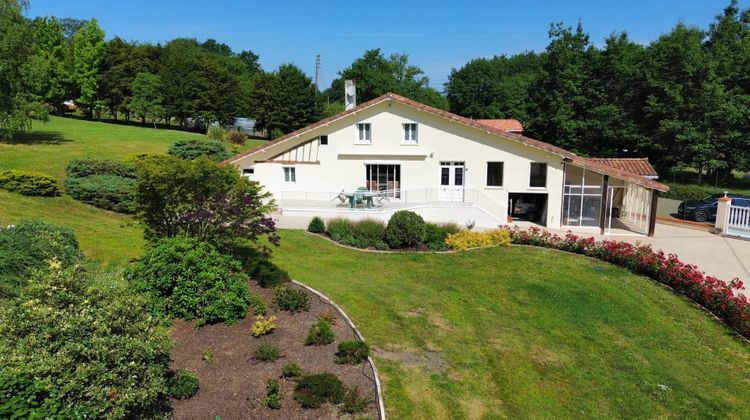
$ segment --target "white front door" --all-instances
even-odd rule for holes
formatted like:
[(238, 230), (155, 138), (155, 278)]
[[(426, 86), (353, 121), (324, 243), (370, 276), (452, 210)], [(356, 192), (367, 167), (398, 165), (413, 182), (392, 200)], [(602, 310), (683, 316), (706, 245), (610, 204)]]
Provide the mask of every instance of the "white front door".
[(444, 201), (462, 202), (464, 198), (465, 173), (464, 162), (441, 162), (440, 171), (440, 177), (439, 200)]

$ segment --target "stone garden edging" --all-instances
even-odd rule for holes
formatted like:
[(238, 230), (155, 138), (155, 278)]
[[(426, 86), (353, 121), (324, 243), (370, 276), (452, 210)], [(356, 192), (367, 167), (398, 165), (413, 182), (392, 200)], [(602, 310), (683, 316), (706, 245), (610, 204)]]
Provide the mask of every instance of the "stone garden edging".
[[(293, 279), (290, 281), (296, 285), (303, 288), (319, 297), (321, 299), (327, 304), (333, 307), (337, 311), (347, 324), (355, 333), (355, 334), (361, 341), (365, 341), (364, 337), (353, 322), (343, 310), (332, 300), (324, 294), (309, 286)], [(382, 392), (382, 388), (378, 373), (372, 357), (368, 356), (367, 360), (372, 370), (378, 399), (377, 406), (378, 416), (379, 420), (385, 420), (386, 417), (385, 412)]]

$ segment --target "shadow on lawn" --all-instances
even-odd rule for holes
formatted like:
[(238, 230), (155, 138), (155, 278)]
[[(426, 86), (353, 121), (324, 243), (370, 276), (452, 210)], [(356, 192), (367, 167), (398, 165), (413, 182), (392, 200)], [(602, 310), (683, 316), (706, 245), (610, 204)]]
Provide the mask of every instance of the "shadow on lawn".
[(4, 144), (19, 145), (57, 145), (73, 141), (66, 138), (60, 132), (52, 131), (35, 131), (33, 132), (27, 132), (18, 134), (11, 139), (0, 140), (0, 143)]

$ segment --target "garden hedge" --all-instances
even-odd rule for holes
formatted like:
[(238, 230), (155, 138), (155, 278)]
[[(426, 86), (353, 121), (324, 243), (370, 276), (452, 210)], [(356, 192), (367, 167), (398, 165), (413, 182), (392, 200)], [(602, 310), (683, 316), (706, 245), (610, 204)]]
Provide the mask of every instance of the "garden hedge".
[(59, 189), (57, 181), (54, 177), (38, 172), (15, 170), (5, 170), (0, 172), (0, 189), (28, 196), (55, 196), (59, 194)]
[(190, 139), (186, 140), (180, 140), (176, 142), (169, 148), (168, 153), (174, 156), (185, 159), (193, 159), (201, 156), (205, 156), (216, 161), (222, 161), (232, 156), (232, 153), (225, 148), (224, 144), (219, 141), (205, 140)]
[(722, 186), (717, 187), (706, 185), (672, 183), (668, 183), (670, 191), (661, 195), (661, 197), (680, 200), (700, 200), (708, 196), (715, 194), (720, 194), (726, 191), (736, 194), (741, 194), (750, 196), (750, 190), (744, 189), (721, 187)]
[(68, 177), (65, 181), (65, 187), (68, 194), (75, 199), (97, 207), (122, 213), (135, 213), (135, 197), (136, 181), (135, 179), (114, 175), (97, 175), (99, 174), (82, 177)]
[(85, 158), (71, 160), (66, 167), (66, 172), (68, 177), (74, 177), (79, 178), (94, 175), (114, 175), (129, 178), (136, 178), (136, 168), (134, 164), (117, 160)]

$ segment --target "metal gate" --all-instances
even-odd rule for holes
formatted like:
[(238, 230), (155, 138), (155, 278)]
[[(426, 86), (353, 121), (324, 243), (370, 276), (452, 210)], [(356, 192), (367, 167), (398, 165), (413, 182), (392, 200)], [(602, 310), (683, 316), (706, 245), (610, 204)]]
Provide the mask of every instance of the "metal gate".
[(732, 206), (730, 203), (727, 212), (726, 234), (748, 238), (750, 238), (750, 207), (744, 207)]

